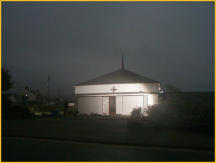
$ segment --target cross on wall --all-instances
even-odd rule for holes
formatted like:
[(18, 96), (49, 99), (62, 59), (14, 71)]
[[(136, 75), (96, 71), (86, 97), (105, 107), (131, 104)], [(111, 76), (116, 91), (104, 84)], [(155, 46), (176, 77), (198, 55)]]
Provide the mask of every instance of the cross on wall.
[(114, 94), (117, 89), (113, 86), (113, 88), (109, 90), (112, 90)]

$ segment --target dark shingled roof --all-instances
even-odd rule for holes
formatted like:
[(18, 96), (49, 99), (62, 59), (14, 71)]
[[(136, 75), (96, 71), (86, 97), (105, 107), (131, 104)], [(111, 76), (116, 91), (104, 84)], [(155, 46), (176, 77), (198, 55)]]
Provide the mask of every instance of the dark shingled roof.
[(114, 84), (131, 83), (160, 83), (156, 81), (145, 77), (132, 72), (124, 69), (120, 69), (122, 70), (119, 70), (106, 74), (103, 75), (88, 81), (79, 83), (77, 86), (84, 85), (89, 85), (106, 84)]

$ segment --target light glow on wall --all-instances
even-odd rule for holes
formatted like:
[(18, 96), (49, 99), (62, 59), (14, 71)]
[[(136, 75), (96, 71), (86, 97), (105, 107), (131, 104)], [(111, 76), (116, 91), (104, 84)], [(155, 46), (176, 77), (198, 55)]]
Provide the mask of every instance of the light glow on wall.
[(152, 106), (154, 104), (153, 95), (148, 95), (148, 106)]
[[(75, 94), (92, 94), (109, 93), (127, 93), (134, 92), (141, 93), (152, 92), (159, 93), (158, 84), (156, 83), (132, 83), (130, 84), (113, 84), (95, 85), (91, 85), (75, 86)], [(116, 90), (114, 91), (113, 92), (113, 87)]]

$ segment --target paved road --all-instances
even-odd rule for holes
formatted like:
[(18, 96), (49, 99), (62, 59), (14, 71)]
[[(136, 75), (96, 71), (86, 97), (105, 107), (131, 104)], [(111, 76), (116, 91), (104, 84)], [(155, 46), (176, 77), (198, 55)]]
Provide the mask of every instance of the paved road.
[[(128, 127), (127, 120), (107, 120), (75, 119), (32, 119), (30, 120), (13, 120), (3, 121), (3, 128), (2, 132), (4, 136), (3, 142), (3, 159), (9, 161), (9, 160), (14, 161), (41, 161), (83, 161), (98, 160), (113, 161), (111, 160), (125, 161), (129, 160), (152, 161), (154, 160), (159, 161), (181, 161), (185, 160), (196, 161), (209, 161), (213, 159), (213, 155), (210, 149), (212, 149), (214, 138), (210, 136), (189, 132), (184, 132), (176, 130), (162, 130), (151, 128), (138, 128)], [(181, 150), (183, 149), (191, 149), (189, 150)]]
[(27, 138), (9, 137), (3, 137), (3, 154), (2, 156), (4, 161), (18, 161), (16, 160), (25, 161), (162, 161), (160, 160), (167, 161), (209, 161), (214, 159), (214, 153), (209, 151), (201, 150), (190, 150), (170, 148), (166, 148), (131, 146), (120, 145), (108, 144), (92, 143), (68, 141)]

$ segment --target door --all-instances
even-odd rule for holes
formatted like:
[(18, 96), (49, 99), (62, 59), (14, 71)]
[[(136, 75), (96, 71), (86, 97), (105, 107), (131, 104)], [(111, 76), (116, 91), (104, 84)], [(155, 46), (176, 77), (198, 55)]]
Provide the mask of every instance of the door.
[(109, 99), (109, 114), (111, 115), (116, 114), (116, 97), (114, 96), (110, 96)]

